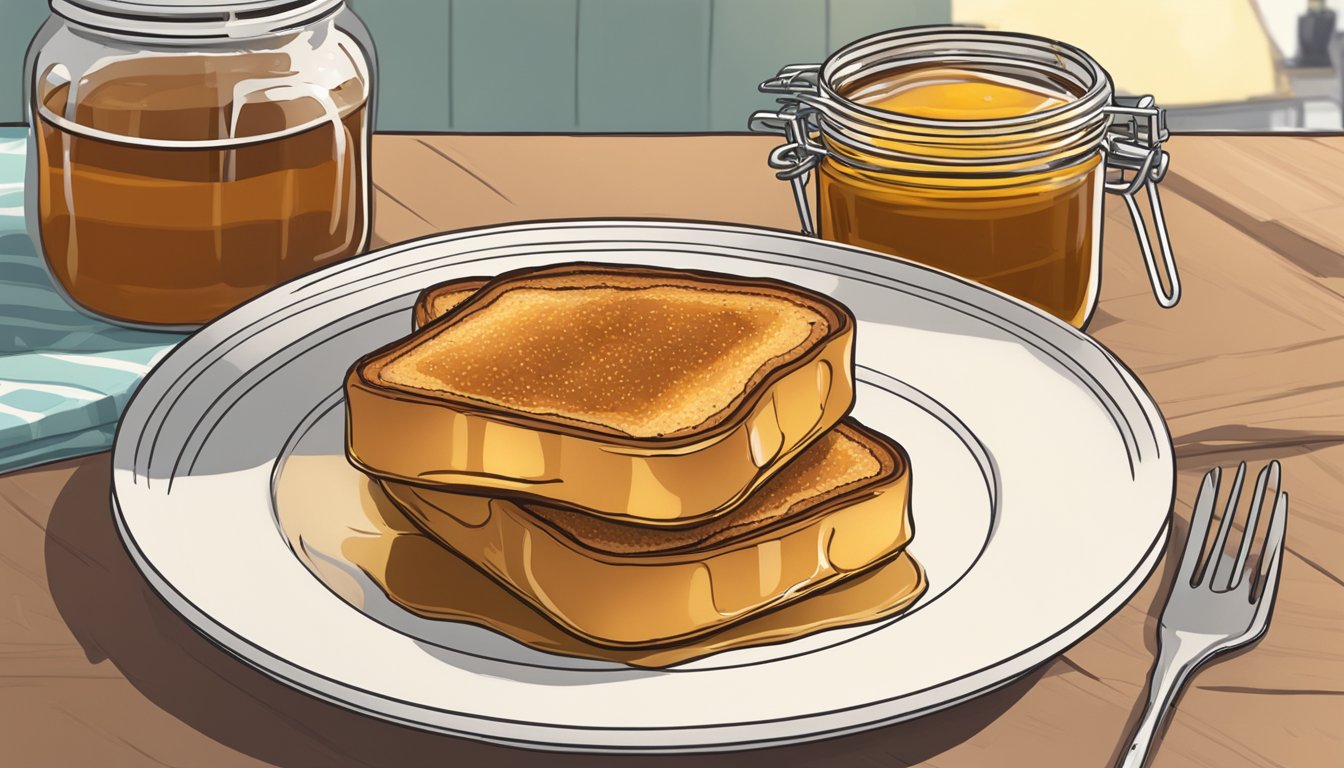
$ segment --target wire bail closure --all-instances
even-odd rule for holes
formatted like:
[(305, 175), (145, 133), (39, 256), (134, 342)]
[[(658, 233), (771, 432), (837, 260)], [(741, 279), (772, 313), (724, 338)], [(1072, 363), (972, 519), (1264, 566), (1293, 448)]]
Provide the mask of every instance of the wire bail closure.
[[(1101, 108), (1114, 118), (1106, 137), (1106, 191), (1121, 196), (1130, 213), (1155, 298), (1162, 307), (1171, 308), (1179, 303), (1181, 292), (1179, 277), (1159, 196), (1158, 185), (1166, 175), (1170, 155), (1161, 147), (1169, 135), (1165, 123), (1165, 110), (1157, 106), (1151, 94), (1137, 97), (1116, 97), (1113, 104)], [(1145, 186), (1162, 257), (1162, 265), (1169, 288), (1164, 288), (1146, 223), (1135, 196)]]
[[(1166, 174), (1170, 155), (1161, 147), (1168, 136), (1164, 111), (1150, 95), (1135, 97), (1115, 97), (1100, 110), (1113, 118), (1102, 143), (1106, 170), (1105, 191), (1122, 196), (1132, 220), (1156, 301), (1164, 308), (1176, 307), (1181, 297), (1180, 281), (1157, 187)], [(818, 236), (806, 192), (812, 172), (829, 152), (820, 140), (822, 111), (811, 103), (821, 99), (820, 64), (794, 64), (783, 67), (775, 76), (759, 84), (760, 92), (779, 95), (777, 109), (753, 112), (747, 125), (751, 132), (782, 135), (787, 142), (772, 149), (767, 161), (777, 177), (790, 183), (804, 236)], [(1148, 228), (1135, 196), (1146, 188), (1162, 262), (1160, 270)]]
[(754, 132), (783, 134), (789, 141), (772, 149), (767, 160), (768, 165), (776, 171), (776, 178), (790, 182), (802, 226), (802, 235), (817, 236), (807, 197), (807, 188), (812, 171), (826, 154), (824, 147), (811, 141), (811, 133), (817, 129), (816, 120), (818, 112), (815, 108), (781, 99), (781, 108), (775, 111), (759, 111), (752, 114), (749, 123), (749, 129)]

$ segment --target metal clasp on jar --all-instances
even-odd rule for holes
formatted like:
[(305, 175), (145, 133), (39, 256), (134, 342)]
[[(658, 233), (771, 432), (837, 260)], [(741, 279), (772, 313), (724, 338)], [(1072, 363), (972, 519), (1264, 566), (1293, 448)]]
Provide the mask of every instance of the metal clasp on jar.
[[(1122, 196), (1130, 213), (1156, 300), (1166, 309), (1179, 303), (1181, 288), (1157, 186), (1166, 174), (1170, 155), (1161, 147), (1168, 136), (1165, 121), (1165, 111), (1156, 105), (1151, 95), (1136, 97), (1114, 97), (1113, 104), (1102, 108), (1114, 117), (1106, 139), (1106, 191)], [(1168, 288), (1164, 288), (1146, 223), (1135, 197), (1141, 188), (1146, 188), (1159, 245)]]
[[(1122, 196), (1130, 213), (1156, 300), (1166, 309), (1179, 303), (1181, 288), (1157, 186), (1166, 173), (1170, 155), (1161, 146), (1168, 137), (1164, 110), (1156, 105), (1152, 96), (1116, 97), (1101, 110), (1113, 116), (1105, 139), (1106, 191)], [(777, 75), (759, 84), (760, 92), (780, 95), (778, 109), (754, 112), (749, 119), (749, 131), (784, 135), (788, 141), (772, 150), (767, 161), (778, 178), (790, 181), (804, 235), (818, 236), (806, 195), (811, 172), (828, 153), (820, 139), (822, 111), (813, 105), (821, 101), (820, 64), (796, 64), (783, 67)], [(1165, 287), (1145, 220), (1135, 197), (1142, 187), (1147, 191), (1166, 280)]]
[(775, 77), (760, 84), (758, 89), (765, 93), (786, 94), (777, 100), (780, 106), (777, 110), (764, 110), (753, 113), (749, 119), (749, 130), (753, 132), (783, 134), (788, 141), (772, 150), (768, 158), (769, 167), (776, 170), (776, 177), (790, 182), (802, 227), (802, 235), (817, 236), (806, 194), (812, 171), (826, 154), (825, 147), (813, 139), (820, 130), (820, 112), (796, 96), (816, 96), (819, 92), (819, 64), (799, 64), (785, 66)]

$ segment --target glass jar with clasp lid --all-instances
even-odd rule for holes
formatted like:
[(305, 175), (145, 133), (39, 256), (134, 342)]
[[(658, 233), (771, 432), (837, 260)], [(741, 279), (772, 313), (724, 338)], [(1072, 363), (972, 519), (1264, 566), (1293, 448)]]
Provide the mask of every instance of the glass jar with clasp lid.
[(52, 15), (35, 37), (26, 61), (25, 100), (31, 129), (27, 208), (30, 229), (56, 286), (71, 303), (100, 318), (132, 326), (183, 329), (203, 323), (283, 281), (362, 251), (368, 243), (370, 223), (369, 149), (376, 63), (367, 31), (339, 0), (50, 0)]
[[(1157, 186), (1167, 170), (1165, 115), (1151, 97), (1117, 98), (1108, 74), (1085, 52), (1063, 43), (1029, 35), (951, 26), (907, 28), (878, 34), (845, 46), (820, 65), (790, 65), (760, 86), (763, 92), (779, 94), (780, 108), (751, 115), (752, 130), (784, 134), (788, 141), (770, 154), (769, 165), (792, 186), (804, 233), (900, 256), (969, 278), (1030, 303), (1083, 329), (1096, 306), (1099, 287), (1103, 191), (1120, 195), (1131, 214), (1154, 293), (1164, 308), (1179, 302), (1180, 286)], [(1146, 192), (1156, 233), (1155, 248), (1136, 196)], [(816, 172), (816, 222), (812, 217), (810, 178)]]

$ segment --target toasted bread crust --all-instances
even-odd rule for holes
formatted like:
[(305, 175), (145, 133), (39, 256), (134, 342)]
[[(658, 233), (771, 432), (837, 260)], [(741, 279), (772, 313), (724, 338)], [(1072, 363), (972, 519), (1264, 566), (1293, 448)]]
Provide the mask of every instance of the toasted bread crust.
[[(853, 402), (852, 358), (854, 321), (846, 309), (829, 299), (773, 281), (650, 268), (579, 264), (505, 275), (490, 282), (442, 321), (356, 361), (347, 378), (348, 453), (352, 463), (371, 474), (399, 482), (481, 493), (510, 493), (579, 508), (614, 518), (659, 525), (687, 525), (721, 514), (741, 500), (782, 465), (846, 414)], [(826, 318), (827, 332), (786, 361), (764, 368), (721, 415), (691, 430), (655, 437), (636, 437), (558, 418), (501, 408), (476, 400), (392, 385), (379, 379), (380, 367), (429, 335), (442, 333), (460, 319), (489, 307), (492, 300), (522, 281), (569, 281), (571, 287), (586, 279), (672, 281), (798, 297)]]
[(468, 277), (445, 282), (427, 289), (420, 294), (413, 308), (412, 333), (433, 321), (446, 315), (491, 281), (489, 277)]
[[(900, 446), (853, 423), (840, 427), (881, 456), (881, 471), (827, 495), (825, 487), (810, 501), (718, 540), (714, 535), (724, 529), (714, 520), (699, 542), (675, 551), (619, 553), (597, 549), (575, 536), (579, 531), (562, 529), (550, 510), (509, 499), (450, 494), (383, 480), (383, 490), (416, 525), (579, 638), (607, 647), (654, 647), (679, 642), (726, 627), (873, 568), (899, 554), (914, 535), (910, 506), (911, 472)], [(798, 483), (802, 476), (789, 477), (787, 469), (770, 482)]]

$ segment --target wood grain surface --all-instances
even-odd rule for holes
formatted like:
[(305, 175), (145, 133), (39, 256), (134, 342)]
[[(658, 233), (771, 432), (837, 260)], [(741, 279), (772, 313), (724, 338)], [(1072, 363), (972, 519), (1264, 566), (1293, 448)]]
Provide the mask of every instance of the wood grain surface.
[[(108, 503), (109, 459), (103, 454), (0, 477), (0, 764), (20, 766), (505, 766), (678, 765), (737, 766), (1111, 766), (1131, 724), (1153, 656), (1156, 618), (1172, 569), (1166, 561), (1127, 606), (1067, 653), (997, 692), (917, 721), (808, 745), (712, 757), (606, 758), (532, 753), (421, 733), (346, 712), (277, 684), (210, 644), (167, 608), (135, 570), (117, 538)], [(1169, 419), (1179, 465), (1176, 535), (1182, 537), (1200, 476), (1210, 466), (1281, 459), (1292, 506), (1280, 595), (1268, 633), (1259, 644), (1208, 667), (1186, 690), (1153, 763), (1156, 768), (1269, 766), (1323, 768), (1344, 763), (1344, 138), (1199, 136), (1171, 140), (1172, 169), (1162, 191), (1186, 293), (1178, 309), (1162, 311), (1151, 297), (1124, 207), (1108, 204), (1101, 308), (1089, 330), (1138, 373)], [(787, 190), (763, 165), (771, 140), (744, 136), (624, 137), (382, 136), (374, 145), (376, 246), (450, 229), (517, 220), (588, 216), (648, 216), (730, 221), (793, 229), (796, 223)], [(1049, 585), (1024, 585), (1024, 601), (1037, 589), (1047, 596)]]

